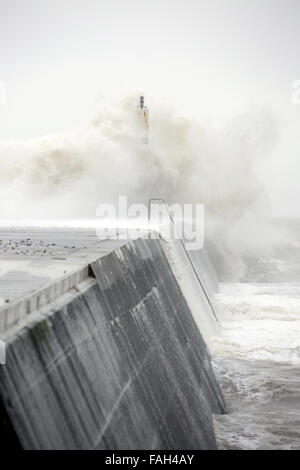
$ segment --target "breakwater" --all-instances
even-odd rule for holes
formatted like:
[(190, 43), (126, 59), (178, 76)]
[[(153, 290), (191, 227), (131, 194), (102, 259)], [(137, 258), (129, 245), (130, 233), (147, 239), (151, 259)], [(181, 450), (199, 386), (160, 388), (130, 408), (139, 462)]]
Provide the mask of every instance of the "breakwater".
[[(212, 421), (213, 413), (224, 413), (224, 403), (211, 366), (209, 352), (194, 315), (176, 278), (176, 274), (165, 252), (162, 240), (141, 239), (127, 243), (90, 262), (86, 274), (60, 293), (32, 311), (19, 322), (6, 328), (1, 337), (6, 344), (6, 365), (0, 367), (1, 437), (8, 446), (32, 449), (214, 449), (216, 445)], [(212, 314), (203, 300), (202, 319)], [(197, 267), (198, 271), (202, 262), (199, 257)]]

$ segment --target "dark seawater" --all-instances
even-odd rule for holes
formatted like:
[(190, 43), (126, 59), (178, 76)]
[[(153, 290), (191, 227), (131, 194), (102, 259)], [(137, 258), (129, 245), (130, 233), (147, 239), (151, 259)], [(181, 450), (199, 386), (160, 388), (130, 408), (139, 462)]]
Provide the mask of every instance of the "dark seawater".
[(279, 223), (289, 230), (290, 236), (286, 242), (270, 251), (264, 256), (246, 258), (247, 270), (241, 283), (223, 283), (217, 296), (218, 313), (222, 326), (222, 336), (214, 340), (214, 367), (227, 403), (227, 414), (215, 417), (214, 423), (219, 449), (300, 449), (300, 220)]

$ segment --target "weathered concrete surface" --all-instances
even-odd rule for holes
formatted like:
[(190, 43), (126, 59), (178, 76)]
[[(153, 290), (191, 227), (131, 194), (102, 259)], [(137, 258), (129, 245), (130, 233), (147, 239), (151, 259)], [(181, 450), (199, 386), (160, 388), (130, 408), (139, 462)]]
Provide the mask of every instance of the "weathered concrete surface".
[(90, 262), (108, 253), (125, 243), (126, 240), (101, 239), (101, 233), (98, 229), (98, 237), (95, 229), (75, 229), (59, 227), (54, 228), (32, 227), (0, 227), (0, 307), (17, 300), (72, 272), (85, 266)]
[[(0, 311), (0, 337), (5, 334), (7, 330), (20, 324), (25, 324), (30, 320), (30, 316), (45, 306), (47, 306), (53, 301), (59, 298), (83, 281), (87, 279), (89, 275), (89, 265), (82, 265), (81, 267), (69, 272), (63, 276), (59, 276), (51, 281), (46, 282), (42, 276), (34, 276), (28, 272), (24, 272), (24, 276), (16, 276), (23, 272), (9, 272), (13, 284), (11, 290), (15, 295), (19, 294), (18, 283), (15, 281), (20, 281), (20, 286), (24, 289), (28, 289), (28, 285), (27, 278), (29, 278), (31, 287), (31, 292), (21, 298), (7, 304)], [(6, 286), (6, 280), (4, 275), (0, 279), (0, 291)], [(38, 289), (39, 283), (42, 287)], [(32, 288), (35, 284), (35, 289)]]
[(209, 297), (212, 303), (214, 295), (218, 290), (218, 285), (219, 283), (216, 271), (212, 263), (208, 254), (208, 251), (206, 245), (200, 250), (190, 251), (189, 254), (197, 273), (203, 284)]
[(170, 240), (162, 242), (163, 247), (181, 290), (188, 304), (189, 308), (205, 342), (210, 348), (211, 338), (220, 334), (219, 324), (214, 303), (214, 295), (218, 288), (218, 284), (214, 270), (209, 261), (207, 254), (201, 251), (186, 251), (181, 240)]
[(1, 406), (9, 419), (1, 419), (2, 443), (9, 445), (18, 442), (23, 448), (42, 449), (125, 449), (198, 449), (215, 448), (216, 444), (212, 424), (212, 413), (223, 412), (223, 401), (211, 367), (208, 351), (179, 287), (159, 241), (140, 239), (123, 246), (91, 264), (95, 278), (90, 276), (74, 288), (31, 315), (26, 324), (17, 325), (6, 332), (4, 338), (7, 344), (7, 365), (0, 368), (0, 384)]
[[(14, 228), (0, 227), (0, 336), (4, 331), (22, 321), (30, 314), (46, 304), (61, 296), (88, 276), (89, 267), (88, 263), (111, 252), (126, 242), (125, 240), (102, 239), (97, 237), (96, 229), (45, 228), (31, 227)], [(98, 235), (102, 235), (99, 230)]]
[[(111, 239), (107, 239), (107, 234), (103, 233), (103, 238), (101, 235), (101, 229), (91, 228), (50, 227), (49, 227), (0, 227), (0, 259), (3, 260), (27, 260), (44, 262), (48, 260), (57, 261), (64, 261), (75, 262), (92, 259), (108, 252), (108, 247), (111, 243)], [(116, 234), (122, 231), (117, 229)], [(124, 244), (123, 240), (118, 244)]]

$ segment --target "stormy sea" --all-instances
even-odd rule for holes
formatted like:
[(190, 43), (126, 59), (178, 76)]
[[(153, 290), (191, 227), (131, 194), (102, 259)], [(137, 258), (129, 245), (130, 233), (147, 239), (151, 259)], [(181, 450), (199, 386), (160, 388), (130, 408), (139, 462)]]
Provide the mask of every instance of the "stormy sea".
[(300, 265), (300, 220), (289, 221), (279, 222), (285, 225), (291, 235), (290, 242), (273, 249), (271, 255), (246, 258), (247, 269), (240, 283), (222, 283), (217, 297), (218, 313), (221, 324), (221, 336), (214, 340), (214, 367), (227, 403), (227, 414), (215, 416), (214, 422), (219, 449), (244, 449), (248, 450), (271, 449), (291, 450), (300, 448)]

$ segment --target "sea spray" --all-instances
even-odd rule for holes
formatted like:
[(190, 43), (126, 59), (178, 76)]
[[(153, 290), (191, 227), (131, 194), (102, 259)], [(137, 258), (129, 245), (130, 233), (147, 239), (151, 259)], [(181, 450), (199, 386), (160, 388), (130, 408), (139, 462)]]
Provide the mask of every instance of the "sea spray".
[(255, 246), (255, 252), (260, 244), (266, 247), (265, 222), (269, 215), (268, 198), (255, 170), (255, 162), (268, 155), (276, 138), (276, 120), (270, 111), (250, 112), (234, 119), (218, 130), (205, 121), (183, 116), (165, 99), (147, 99), (151, 107), (150, 145), (145, 146), (140, 139), (142, 123), (137, 112), (137, 96), (129, 95), (118, 105), (99, 105), (89, 128), (76, 130), (61, 135), (51, 135), (28, 141), (0, 141), (0, 211), (2, 218), (88, 218), (96, 216), (96, 209), (100, 203), (115, 203), (121, 193), (127, 195), (130, 202), (146, 203), (150, 197), (160, 197), (171, 203), (205, 203), (206, 219), (205, 232), (215, 243), (224, 260), (223, 275), (238, 279), (243, 273), (245, 268), (241, 254)]

